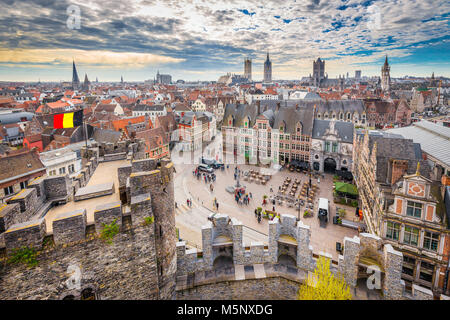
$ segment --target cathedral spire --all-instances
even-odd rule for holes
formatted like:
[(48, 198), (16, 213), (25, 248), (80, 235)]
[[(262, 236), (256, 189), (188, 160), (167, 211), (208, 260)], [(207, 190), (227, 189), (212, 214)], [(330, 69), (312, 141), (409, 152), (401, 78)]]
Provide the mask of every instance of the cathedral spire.
[(78, 88), (78, 87), (80, 83), (80, 82), (77, 71), (74, 60), (73, 61), (73, 69), (72, 82), (72, 86), (74, 89)]

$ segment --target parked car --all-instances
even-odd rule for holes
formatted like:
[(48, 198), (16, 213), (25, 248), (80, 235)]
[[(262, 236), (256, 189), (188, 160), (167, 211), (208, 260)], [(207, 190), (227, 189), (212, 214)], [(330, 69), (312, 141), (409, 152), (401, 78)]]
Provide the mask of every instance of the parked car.
[(225, 164), (220, 163), (213, 159), (207, 159), (203, 157), (201, 159), (201, 163), (204, 164), (205, 164), (215, 169), (219, 169), (225, 166), (223, 165)]
[(205, 164), (200, 164), (197, 168), (199, 172), (212, 173), (214, 172), (213, 168), (212, 168), (209, 166)]

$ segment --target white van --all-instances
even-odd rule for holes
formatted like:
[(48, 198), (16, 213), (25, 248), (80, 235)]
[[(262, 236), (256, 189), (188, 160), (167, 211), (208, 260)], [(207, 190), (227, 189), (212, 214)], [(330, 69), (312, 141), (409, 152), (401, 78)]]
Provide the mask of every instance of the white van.
[(328, 221), (329, 203), (328, 199), (324, 198), (319, 198), (318, 213), (318, 218), (326, 222)]

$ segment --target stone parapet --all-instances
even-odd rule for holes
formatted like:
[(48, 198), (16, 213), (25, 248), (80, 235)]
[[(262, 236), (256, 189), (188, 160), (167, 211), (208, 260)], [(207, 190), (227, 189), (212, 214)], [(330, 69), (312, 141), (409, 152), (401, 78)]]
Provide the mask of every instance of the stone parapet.
[(53, 221), (53, 237), (55, 244), (63, 244), (80, 241), (85, 239), (87, 222), (86, 211), (85, 209), (81, 209), (74, 211), (60, 214)]
[(13, 225), (4, 233), (4, 239), (7, 251), (23, 247), (30, 247), (39, 248), (42, 246), (42, 242), (46, 233), (46, 227), (45, 220), (42, 218), (38, 220), (29, 221)]

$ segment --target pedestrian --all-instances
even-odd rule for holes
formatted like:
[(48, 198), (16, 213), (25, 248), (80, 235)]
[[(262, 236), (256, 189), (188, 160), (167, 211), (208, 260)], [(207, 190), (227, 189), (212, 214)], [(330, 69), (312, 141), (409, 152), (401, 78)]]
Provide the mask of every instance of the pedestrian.
[(255, 212), (255, 218), (259, 217), (258, 216), (258, 211), (255, 207), (254, 214)]
[(249, 194), (251, 200), (252, 198), (252, 193), (250, 192)]
[(273, 210), (271, 211), (275, 212), (275, 206), (273, 206)]
[(274, 206), (276, 202), (275, 203), (275, 199), (274, 200), (273, 198), (272, 203)]
[(270, 193), (273, 193), (273, 190), (271, 186), (270, 189)]
[(218, 212), (219, 209), (219, 204), (216, 200), (216, 206)]
[(261, 223), (261, 214), (259, 211), (258, 216), (258, 217), (257, 220), (258, 218), (258, 223)]
[(189, 199), (187, 199), (186, 201), (187, 203), (188, 208), (189, 206)]

